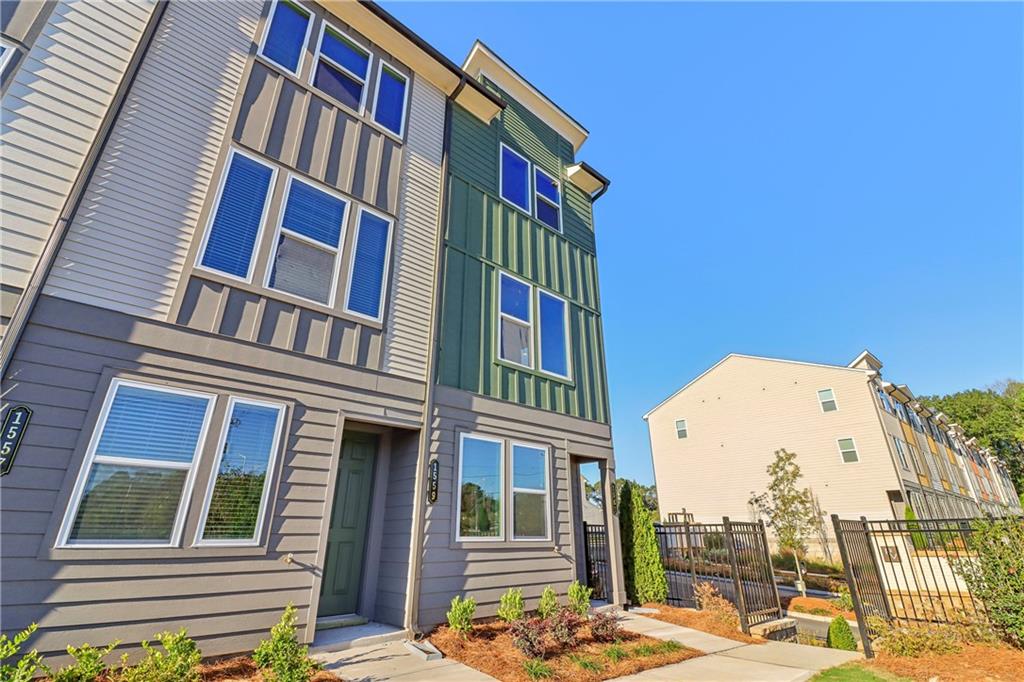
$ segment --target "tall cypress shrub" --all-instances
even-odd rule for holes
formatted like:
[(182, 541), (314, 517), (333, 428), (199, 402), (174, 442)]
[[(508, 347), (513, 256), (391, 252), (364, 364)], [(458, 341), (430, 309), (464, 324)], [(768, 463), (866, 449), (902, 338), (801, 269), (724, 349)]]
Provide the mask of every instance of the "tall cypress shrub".
[(622, 487), (619, 506), (620, 531), (622, 542), (625, 585), (628, 598), (635, 604), (642, 604), (650, 602), (664, 602), (667, 597), (668, 587), (661, 561), (651, 512), (646, 508), (641, 491), (629, 482), (625, 482)]
[(911, 505), (907, 504), (905, 507), (905, 520), (908, 521), (907, 528), (910, 532), (912, 543), (915, 550), (920, 551), (927, 549), (928, 544), (924, 533), (920, 531), (920, 524), (916, 523), (917, 517)]

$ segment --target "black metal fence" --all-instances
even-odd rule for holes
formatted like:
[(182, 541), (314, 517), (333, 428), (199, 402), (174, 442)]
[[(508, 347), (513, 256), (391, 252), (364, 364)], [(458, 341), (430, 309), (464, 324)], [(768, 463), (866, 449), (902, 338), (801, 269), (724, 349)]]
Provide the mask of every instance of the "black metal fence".
[(611, 588), (611, 578), (609, 544), (607, 529), (605, 525), (594, 525), (583, 522), (585, 562), (588, 586), (592, 589), (592, 599), (609, 600)]
[(662, 561), (668, 583), (668, 603), (697, 609), (696, 586), (703, 582), (712, 584), (720, 594), (736, 606), (743, 631), (749, 633), (750, 627), (782, 617), (781, 607), (763, 523), (731, 522), (725, 517), (722, 524), (702, 524), (688, 522), (656, 524), (655, 528)]
[(870, 641), (875, 634), (869, 619), (879, 617), (891, 622), (904, 623), (960, 623), (985, 617), (984, 607), (973, 595), (960, 574), (961, 567), (975, 558), (971, 550), (972, 518), (867, 521), (863, 516), (858, 520), (842, 520), (833, 514), (832, 519), (866, 655), (873, 656)]

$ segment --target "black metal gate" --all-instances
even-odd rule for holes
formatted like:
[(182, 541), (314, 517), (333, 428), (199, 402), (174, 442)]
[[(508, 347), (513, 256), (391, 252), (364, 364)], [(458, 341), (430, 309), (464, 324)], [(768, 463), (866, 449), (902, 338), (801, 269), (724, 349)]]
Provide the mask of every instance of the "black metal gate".
[(662, 562), (668, 584), (668, 603), (697, 609), (695, 589), (698, 583), (710, 583), (724, 597), (736, 606), (743, 631), (749, 633), (750, 627), (782, 617), (782, 613), (763, 523), (731, 522), (726, 516), (722, 524), (678, 523), (656, 524), (655, 528)]
[(599, 600), (608, 600), (611, 590), (611, 578), (609, 544), (607, 529), (605, 525), (595, 525), (584, 522), (583, 527), (586, 574), (588, 586), (592, 589), (592, 598)]

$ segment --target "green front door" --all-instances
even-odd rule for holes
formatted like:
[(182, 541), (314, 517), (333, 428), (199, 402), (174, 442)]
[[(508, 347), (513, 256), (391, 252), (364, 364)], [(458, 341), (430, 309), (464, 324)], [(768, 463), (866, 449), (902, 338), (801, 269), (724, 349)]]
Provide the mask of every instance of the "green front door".
[(319, 616), (328, 616), (356, 613), (362, 574), (365, 540), (372, 490), (374, 464), (377, 451), (378, 437), (372, 434), (350, 433), (344, 435), (329, 529), (319, 608)]

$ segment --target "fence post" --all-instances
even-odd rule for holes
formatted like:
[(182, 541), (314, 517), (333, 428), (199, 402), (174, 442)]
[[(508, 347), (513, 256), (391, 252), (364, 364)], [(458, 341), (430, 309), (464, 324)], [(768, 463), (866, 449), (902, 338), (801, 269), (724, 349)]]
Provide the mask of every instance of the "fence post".
[(844, 570), (854, 608), (866, 658), (873, 658), (874, 654), (871, 645), (870, 634), (856, 582), (852, 564), (840, 526), (840, 521), (837, 514), (831, 515), (841, 560), (844, 566)]
[(746, 634), (750, 634), (745, 598), (742, 581), (739, 572), (738, 563), (735, 549), (730, 521), (728, 517), (723, 517), (724, 531), (734, 584), (737, 597), (737, 607), (739, 614), (741, 629)]
[(590, 542), (590, 537), (588, 531), (588, 525), (586, 521), (582, 521), (584, 545), (584, 560), (585, 574), (587, 582), (587, 586), (593, 588), (592, 581), (591, 567), (590, 550), (589, 546)]
[(774, 592), (775, 600), (778, 610), (778, 617), (782, 618), (782, 611), (780, 598), (778, 588), (775, 579), (774, 569), (768, 544), (765, 524), (763, 520), (759, 518), (758, 522), (760, 527), (762, 545), (764, 550), (764, 557), (767, 565), (771, 588)]

